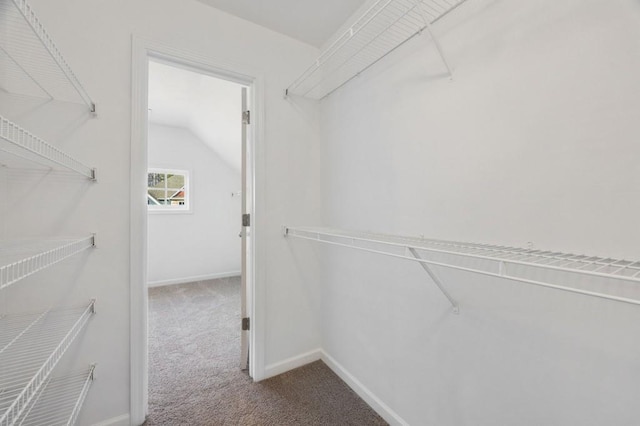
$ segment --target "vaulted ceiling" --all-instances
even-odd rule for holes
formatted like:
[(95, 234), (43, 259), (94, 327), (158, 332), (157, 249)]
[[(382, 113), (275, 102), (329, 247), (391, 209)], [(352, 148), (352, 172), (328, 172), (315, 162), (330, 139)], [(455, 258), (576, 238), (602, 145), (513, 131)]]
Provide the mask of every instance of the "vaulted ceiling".
[(149, 64), (149, 123), (185, 128), (189, 130), (233, 169), (240, 172), (241, 162), (241, 85), (181, 68), (152, 61)]

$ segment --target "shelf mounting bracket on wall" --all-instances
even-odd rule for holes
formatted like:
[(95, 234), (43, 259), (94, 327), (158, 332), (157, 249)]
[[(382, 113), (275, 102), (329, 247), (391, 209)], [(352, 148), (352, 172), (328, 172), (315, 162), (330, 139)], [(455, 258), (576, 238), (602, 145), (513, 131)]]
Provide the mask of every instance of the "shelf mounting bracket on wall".
[(424, 259), (421, 258), (416, 249), (412, 247), (408, 247), (408, 249), (411, 253), (419, 262), (422, 267), (427, 273), (439, 289), (448, 300), (451, 304), (453, 308), (453, 313), (459, 314), (459, 307), (457, 303), (451, 296), (444, 287), (442, 283), (439, 279), (431, 269), (426, 263), (422, 262)]
[(431, 24), (424, 9), (422, 0), (416, 0), (416, 7), (420, 13), (420, 14), (425, 25), (425, 27), (434, 43), (441, 59), (447, 69), (450, 78), (453, 77), (451, 68), (447, 60), (441, 45), (432, 30)]

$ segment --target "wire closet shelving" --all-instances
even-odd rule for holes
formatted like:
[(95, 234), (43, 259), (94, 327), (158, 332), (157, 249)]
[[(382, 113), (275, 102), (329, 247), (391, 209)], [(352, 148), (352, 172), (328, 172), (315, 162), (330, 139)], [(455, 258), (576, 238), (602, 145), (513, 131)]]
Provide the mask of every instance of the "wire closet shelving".
[(47, 240), (37, 239), (4, 240), (0, 242), (0, 290), (5, 288), (37, 272), (54, 265), (70, 257), (95, 246), (95, 236), (73, 239), (53, 239)]
[(95, 312), (95, 301), (93, 300), (86, 307), (52, 310), (42, 314), (6, 316), (0, 320), (0, 340), (2, 347), (0, 354), (0, 425), (7, 426), (18, 424), (18, 420), (28, 415), (28, 410), (38, 405), (36, 399), (48, 382), (52, 372), (60, 360)]
[(70, 170), (92, 180), (96, 181), (96, 170), (86, 165), (75, 159), (61, 150), (51, 145), (14, 123), (0, 115), (0, 150), (21, 158), (40, 163), (54, 168), (61, 167), (65, 169)]
[(433, 35), (430, 26), (464, 3), (467, 0), (378, 0), (326, 49), (321, 54), (312, 65), (303, 72), (285, 91), (285, 95), (297, 95), (314, 99), (322, 99), (344, 85), (410, 39), (426, 30), (430, 33), (449, 73), (451, 72), (438, 41)]
[(32, 403), (25, 409), (23, 415), (15, 422), (21, 426), (51, 426), (56, 425), (65, 426), (75, 424), (81, 408), (94, 378), (95, 365), (91, 365), (88, 370), (74, 372), (64, 376), (51, 378), (44, 383), (41, 390), (33, 399)]
[[(25, 425), (71, 425), (75, 423), (93, 378), (94, 366), (66, 374), (53, 371), (95, 313), (95, 300), (76, 308), (50, 308), (44, 312), (6, 315), (0, 311), (0, 426)], [(0, 91), (12, 100), (33, 102), (24, 96), (36, 98), (37, 102), (53, 100), (86, 105), (91, 113), (95, 113), (95, 105), (48, 33), (26, 0), (0, 0)], [(0, 240), (0, 292), (14, 296), (21, 293), (6, 292), (5, 289), (21, 280), (95, 246), (95, 235), (75, 238)], [(5, 117), (10, 111), (3, 111), (0, 117), (0, 150), (2, 154), (2, 166), (32, 168), (34, 163), (58, 170), (67, 170), (95, 181), (96, 171)], [(49, 284), (46, 274), (39, 274), (37, 284), (45, 286)], [(20, 296), (16, 306), (27, 306), (33, 302)], [(52, 103), (57, 109), (63, 103)]]
[(533, 269), (575, 274), (605, 279), (619, 280), (640, 285), (640, 261), (633, 261), (584, 255), (578, 255), (559, 252), (483, 244), (458, 242), (423, 238), (305, 227), (283, 227), (284, 236), (302, 239), (374, 253), (419, 262), (454, 307), (455, 312), (459, 307), (430, 267), (435, 266), (464, 271), (579, 294), (636, 305), (640, 305), (640, 300), (605, 293), (567, 286), (549, 274), (536, 274), (541, 278), (531, 279), (524, 269)]
[(3, 35), (0, 39), (0, 60), (4, 70), (2, 85), (7, 92), (26, 94), (33, 96), (42, 96), (52, 99), (86, 104), (92, 112), (95, 112), (95, 105), (48, 33), (26, 0), (1, 0), (0, 5), (0, 24), (4, 30)]

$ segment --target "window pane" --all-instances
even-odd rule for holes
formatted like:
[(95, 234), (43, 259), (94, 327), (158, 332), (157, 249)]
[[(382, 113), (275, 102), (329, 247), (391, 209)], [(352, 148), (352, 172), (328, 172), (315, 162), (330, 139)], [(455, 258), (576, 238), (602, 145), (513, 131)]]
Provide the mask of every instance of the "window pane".
[(164, 199), (166, 198), (164, 190), (154, 189), (148, 189), (148, 194), (155, 199), (159, 201)]
[(148, 173), (148, 187), (164, 187), (164, 183), (166, 174), (160, 173)]
[(176, 188), (178, 189), (169, 189), (167, 190), (167, 194), (168, 198), (177, 198), (175, 197), (183, 198), (185, 197), (185, 193), (184, 189), (180, 188)]
[(167, 177), (167, 183), (169, 187), (174, 188), (180, 188), (184, 186), (185, 182), (185, 177), (184, 175), (174, 174), (168, 174)]
[(184, 210), (189, 204), (189, 195), (187, 191), (186, 185), (188, 181), (188, 174), (180, 171), (174, 172), (157, 170), (153, 172), (148, 172), (148, 185), (147, 190), (148, 194), (147, 201), (150, 210)]

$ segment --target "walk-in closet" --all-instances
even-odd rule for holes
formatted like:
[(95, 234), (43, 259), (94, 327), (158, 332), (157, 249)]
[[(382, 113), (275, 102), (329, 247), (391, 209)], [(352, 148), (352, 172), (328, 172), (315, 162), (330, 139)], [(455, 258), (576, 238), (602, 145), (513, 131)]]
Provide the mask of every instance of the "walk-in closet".
[[(381, 424), (421, 426), (566, 425), (636, 425), (640, 416), (640, 338), (640, 162), (640, 3), (636, 0), (526, 0), (514, 2), (491, 0), (233, 0), (0, 0), (0, 426), (47, 424), (117, 426), (180, 422), (187, 424), (298, 425)], [(189, 268), (184, 256), (204, 256), (188, 243), (190, 231), (165, 216), (154, 241), (148, 243), (148, 168), (165, 168), (164, 178), (183, 168), (149, 163), (149, 64), (167, 64), (242, 85), (248, 94), (234, 120), (242, 124), (244, 188), (225, 189), (225, 204), (195, 190), (185, 214), (201, 214), (203, 204), (230, 219), (223, 233), (243, 248), (245, 279), (224, 281), (229, 288), (242, 281), (243, 308), (225, 305), (233, 315), (212, 311), (238, 298), (200, 284), (207, 297), (196, 297), (186, 278), (205, 274)], [(165, 388), (177, 390), (170, 404), (152, 405), (162, 417), (149, 416), (149, 324), (175, 348), (180, 335), (189, 343), (151, 358), (154, 370), (182, 372), (180, 386), (163, 374)], [(244, 340), (228, 378), (207, 376), (221, 361), (205, 331), (218, 327), (230, 331), (228, 341)], [(195, 337), (184, 330), (190, 315), (177, 311), (173, 295), (186, 295), (203, 331)], [(177, 152), (186, 145), (187, 126), (168, 120), (166, 142)], [(148, 254), (162, 250), (161, 266), (181, 273), (161, 279), (149, 273)], [(187, 177), (199, 189), (203, 175), (219, 171), (212, 161)], [(155, 285), (184, 285), (158, 290), (150, 324), (148, 287)], [(216, 312), (235, 321), (231, 326), (202, 324)], [(166, 78), (153, 83), (185, 101)], [(185, 184), (164, 187), (183, 203)], [(240, 214), (223, 209), (247, 194)], [(192, 369), (181, 368), (179, 352), (193, 356)], [(216, 245), (215, 236), (200, 229), (199, 240)], [(175, 162), (179, 154), (170, 154), (162, 162)], [(173, 239), (184, 243), (177, 256)]]

